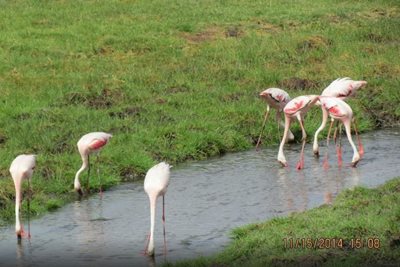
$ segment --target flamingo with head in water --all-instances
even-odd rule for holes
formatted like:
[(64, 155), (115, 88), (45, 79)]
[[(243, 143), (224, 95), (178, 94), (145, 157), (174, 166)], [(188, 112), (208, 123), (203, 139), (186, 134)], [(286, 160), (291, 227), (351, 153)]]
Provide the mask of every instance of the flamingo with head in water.
[(155, 219), (156, 201), (158, 197), (162, 196), (163, 206), (163, 213), (162, 218), (163, 224), (164, 246), (164, 255), (166, 252), (166, 247), (165, 224), (165, 195), (169, 183), (170, 173), (170, 168), (173, 167), (163, 161), (149, 169), (145, 177), (144, 184), (144, 189), (147, 194), (149, 198), (150, 204), (150, 234), (148, 238), (148, 242), (145, 249), (148, 256), (154, 256), (154, 233)]
[(15, 228), (16, 234), (19, 240), (23, 237), (30, 237), (29, 220), (28, 223), (28, 233), (24, 232), (23, 226), (20, 222), (20, 207), (22, 200), (22, 184), (23, 180), (27, 180), (29, 189), (28, 200), (28, 219), (30, 211), (29, 208), (31, 190), (30, 181), (35, 167), (36, 155), (27, 155), (23, 154), (16, 157), (12, 162), (9, 170), (14, 182), (16, 195), (15, 202), (15, 211), (16, 221)]
[[(345, 78), (341, 78), (337, 79), (331, 83), (328, 87), (323, 90), (321, 96), (336, 97), (344, 100), (348, 98), (356, 95), (357, 91), (367, 85), (367, 81), (355, 81), (347, 77)], [(314, 137), (313, 148), (314, 155), (319, 156), (318, 136), (321, 131), (325, 128), (328, 117), (328, 113), (326, 109), (322, 108), (322, 122), (320, 126), (315, 133)], [(340, 151), (340, 147), (339, 149), (338, 151)]]
[[(349, 142), (353, 150), (353, 156), (351, 166), (356, 167), (356, 166), (360, 159), (360, 154), (355, 145), (352, 139), (351, 132), (351, 124), (353, 117), (353, 112), (351, 108), (347, 103), (340, 99), (335, 97), (327, 97), (321, 96), (320, 99), (321, 106), (332, 119), (329, 129), (327, 138), (328, 142), (331, 128), (334, 120), (338, 120), (342, 122), (345, 127), (346, 134)], [(324, 162), (324, 166), (327, 166), (327, 155)], [(361, 142), (359, 138), (359, 142), (360, 150), (362, 147)], [(357, 136), (358, 136), (357, 130), (356, 132)], [(341, 160), (341, 157), (338, 158)], [(338, 163), (341, 164), (341, 162)]]
[[(278, 130), (280, 125), (284, 127), (283, 121), (282, 123), (281, 118), (283, 109), (290, 100), (290, 97), (288, 93), (281, 89), (277, 88), (270, 88), (263, 91), (259, 94), (261, 98), (265, 100), (267, 103), (267, 110), (265, 114), (264, 119), (262, 126), (261, 132), (256, 145), (256, 149), (258, 149), (265, 126), (269, 113), (271, 107), (277, 110), (276, 116), (276, 119), (278, 123)], [(289, 129), (288, 136), (288, 140), (294, 140), (294, 136), (290, 130)]]
[(297, 165), (297, 169), (302, 169), (304, 166), (304, 148), (306, 140), (307, 135), (304, 126), (304, 116), (308, 111), (318, 100), (318, 95), (307, 95), (303, 96), (299, 96), (293, 99), (285, 106), (283, 110), (285, 114), (285, 127), (283, 136), (280, 145), (277, 160), (284, 166), (288, 166), (286, 159), (283, 152), (283, 148), (288, 134), (292, 118), (297, 118), (300, 124), (302, 132), (302, 148), (299, 161)]
[[(82, 161), (82, 166), (77, 172), (75, 176), (74, 183), (74, 187), (77, 192), (81, 195), (83, 194), (80, 183), (79, 178), (80, 174), (87, 168), (88, 168), (87, 190), (89, 190), (90, 166), (90, 159), (89, 161), (90, 154), (94, 153), (97, 154), (97, 160), (98, 158), (98, 154), (102, 148), (106, 145), (112, 136), (111, 134), (103, 132), (93, 132), (85, 135), (81, 137), (77, 144), (79, 153), (80, 153)], [(100, 185), (100, 191), (102, 190)]]

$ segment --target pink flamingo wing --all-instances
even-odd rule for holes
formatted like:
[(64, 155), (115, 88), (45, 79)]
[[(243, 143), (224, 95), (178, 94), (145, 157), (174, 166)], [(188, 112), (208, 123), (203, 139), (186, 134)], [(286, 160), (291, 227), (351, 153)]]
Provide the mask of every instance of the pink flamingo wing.
[(89, 146), (89, 148), (95, 150), (100, 148), (104, 146), (107, 142), (107, 140), (101, 139), (97, 139), (93, 141), (92, 141)]
[(303, 106), (304, 101), (298, 101), (300, 102), (295, 102), (291, 104), (291, 105), (286, 108), (285, 107), (285, 112), (291, 114), (296, 112), (301, 109), (304, 105)]
[(340, 110), (337, 106), (334, 106), (328, 109), (329, 113), (330, 113), (335, 116), (340, 117), (344, 116), (343, 115)]

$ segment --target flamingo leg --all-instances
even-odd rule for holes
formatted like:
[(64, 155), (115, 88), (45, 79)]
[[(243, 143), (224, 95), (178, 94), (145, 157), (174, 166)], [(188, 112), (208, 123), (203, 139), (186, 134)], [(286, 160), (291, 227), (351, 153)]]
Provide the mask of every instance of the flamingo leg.
[(278, 131), (278, 135), (279, 137), (281, 136), (280, 131), (281, 114), (281, 113), (278, 109), (277, 111), (276, 115), (276, 119), (278, 127), (277, 126)]
[(342, 126), (343, 125), (339, 124), (339, 131), (338, 129), (339, 134), (338, 141), (336, 145), (336, 149), (338, 160), (338, 166), (341, 167), (342, 165), (342, 149), (341, 140)]
[(261, 131), (256, 145), (256, 149), (258, 152), (259, 143), (260, 145), (262, 135), (264, 131), (267, 119), (269, 114), (269, 110), (270, 110), (269, 106), (267, 106), (267, 111), (266, 111), (262, 125)]
[(89, 195), (90, 191), (89, 185), (90, 173), (90, 156), (88, 153), (88, 171), (87, 186), (87, 192)]
[(163, 228), (164, 244), (164, 255), (166, 255), (167, 249), (166, 242), (166, 238), (165, 223), (165, 198), (163, 194), (163, 213), (162, 218), (163, 224)]
[(30, 203), (31, 195), (32, 191), (31, 193), (31, 188), (30, 179), (26, 179), (28, 180), (28, 191), (27, 206), (28, 212), (27, 216), (28, 224), (28, 239), (32, 238), (31, 237), (30, 230)]
[(150, 239), (150, 234), (151, 233), (147, 234), (146, 239), (147, 240), (143, 251), (141, 254), (146, 255), (147, 255), (147, 251)]
[(323, 164), (324, 168), (324, 169), (328, 169), (329, 167), (328, 159), (329, 145), (330, 135), (331, 131), (334, 121), (333, 119), (330, 124), (329, 130), (328, 131), (327, 140), (327, 144), (326, 153)]
[(100, 170), (99, 157), (99, 152), (96, 156), (97, 173), (98, 179), (100, 183), (100, 186), (99, 191), (101, 197), (102, 195), (102, 182), (100, 174)]
[(304, 128), (304, 122), (302, 118), (299, 118), (299, 122), (302, 130), (302, 147), (300, 155), (300, 158), (297, 164), (296, 168), (299, 170), (303, 169), (304, 167), (304, 150), (307, 134), (306, 136), (306, 132)]

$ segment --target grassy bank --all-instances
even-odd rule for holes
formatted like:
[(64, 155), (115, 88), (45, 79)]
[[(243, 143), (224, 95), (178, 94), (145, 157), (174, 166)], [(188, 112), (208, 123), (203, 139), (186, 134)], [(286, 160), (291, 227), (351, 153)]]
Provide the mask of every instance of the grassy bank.
[(349, 189), (339, 194), (332, 205), (324, 205), (302, 213), (294, 213), (287, 217), (273, 219), (263, 223), (255, 224), (236, 229), (232, 233), (233, 241), (223, 252), (211, 258), (205, 258), (177, 263), (172, 266), (322, 266), (383, 266), (399, 266), (400, 252), (400, 194), (400, 178), (397, 178), (376, 189), (368, 189), (360, 187)]
[[(106, 188), (122, 181), (140, 179), (149, 167), (162, 159), (172, 163), (202, 159), (227, 152), (252, 148), (258, 135), (265, 107), (257, 94), (264, 88), (277, 86), (287, 90), (292, 97), (309, 93), (318, 93), (334, 79), (347, 76), (368, 81), (368, 85), (351, 104), (360, 122), (361, 129), (366, 130), (399, 122), (400, 114), (399, 100), (400, 8), (397, 1), (305, 1), (300, 0), (280, 1), (192, 1), (188, 0), (162, 1), (0, 1), (1, 44), (0, 49), (0, 218), (9, 222), (13, 217), (14, 190), (8, 171), (11, 162), (19, 153), (34, 153), (38, 155), (37, 166), (33, 179), (33, 194), (32, 213), (39, 214), (56, 208), (76, 197), (72, 191), (74, 175), (81, 163), (76, 147), (77, 140), (86, 132), (105, 131), (115, 135), (101, 155), (101, 171)], [(265, 132), (264, 145), (276, 144), (278, 140), (276, 123), (270, 123)], [(317, 109), (312, 111), (306, 123), (307, 129), (311, 134), (317, 127), (320, 117)], [(92, 188), (98, 188), (98, 181), (94, 177), (91, 182)], [(295, 135), (300, 136), (298, 124), (294, 126)]]

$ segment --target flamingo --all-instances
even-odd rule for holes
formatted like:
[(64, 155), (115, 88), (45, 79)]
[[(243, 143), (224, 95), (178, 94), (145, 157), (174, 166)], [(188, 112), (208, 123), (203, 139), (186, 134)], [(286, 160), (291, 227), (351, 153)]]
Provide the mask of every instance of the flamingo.
[[(345, 78), (339, 78), (332, 82), (328, 87), (324, 89), (321, 95), (322, 96), (336, 97), (344, 100), (348, 98), (356, 95), (357, 90), (367, 85), (367, 81), (354, 81), (347, 77)], [(328, 113), (326, 109), (322, 108), (322, 122), (320, 126), (317, 130), (314, 136), (313, 149), (314, 155), (319, 156), (318, 136), (321, 131), (325, 128), (328, 116)]]
[(329, 86), (324, 89), (321, 95), (322, 96), (328, 96), (342, 98), (340, 99), (344, 100), (349, 97), (355, 96), (358, 89), (359, 89), (363, 87), (368, 83), (365, 81), (355, 81), (349, 78), (350, 77), (347, 77), (343, 78), (339, 78), (333, 81)]
[(284, 167), (288, 166), (286, 159), (283, 152), (283, 148), (288, 134), (291, 122), (291, 118), (296, 117), (300, 124), (302, 131), (302, 148), (301, 152), (300, 159), (297, 165), (297, 169), (301, 170), (304, 166), (304, 149), (306, 138), (307, 137), (306, 132), (304, 128), (304, 116), (308, 111), (318, 100), (318, 95), (306, 95), (304, 96), (299, 96), (293, 99), (285, 106), (283, 110), (285, 114), (285, 127), (283, 136), (280, 145), (277, 159)]
[[(284, 127), (284, 125), (282, 121), (281, 122), (281, 117), (282, 111), (286, 104), (291, 100), (289, 94), (283, 90), (278, 88), (269, 88), (259, 93), (260, 97), (267, 101), (267, 110), (265, 114), (264, 119), (262, 126), (261, 132), (256, 145), (256, 149), (258, 149), (259, 143), (260, 145), (261, 138), (270, 109), (270, 107), (274, 108), (277, 112), (276, 115), (276, 119), (278, 123), (278, 130), (279, 128), (279, 124)], [(294, 136), (290, 130), (289, 131), (288, 136), (288, 140), (294, 140)]]
[[(18, 240), (21, 240), (22, 237), (26, 237), (30, 238), (30, 227), (29, 223), (30, 203), (30, 197), (31, 189), (30, 180), (32, 176), (35, 167), (36, 155), (29, 155), (23, 154), (16, 157), (12, 162), (9, 170), (14, 182), (16, 194), (15, 203), (15, 213), (16, 219), (15, 230)], [(22, 199), (22, 193), (21, 191), (22, 187), (22, 183), (25, 178), (28, 182), (29, 187), (28, 208), (28, 231), (27, 235), (23, 229), (23, 226), (20, 222), (20, 217), (19, 212)]]
[(165, 202), (164, 196), (166, 192), (169, 183), (170, 171), (171, 166), (168, 163), (162, 162), (149, 169), (145, 177), (144, 184), (144, 189), (147, 194), (149, 198), (150, 204), (150, 217), (151, 221), (150, 228), (150, 234), (148, 238), (147, 249), (146, 253), (150, 256), (154, 256), (154, 233), (155, 217), (156, 201), (159, 196), (162, 196), (163, 202), (163, 213), (162, 218), (163, 224), (164, 246), (164, 254), (166, 254), (166, 248), (165, 225)]
[[(352, 139), (351, 132), (351, 124), (353, 116), (353, 112), (350, 106), (345, 102), (339, 98), (333, 97), (329, 97), (321, 96), (320, 100), (322, 108), (330, 116), (332, 120), (329, 129), (327, 139), (327, 144), (329, 141), (329, 137), (331, 128), (334, 120), (340, 120), (345, 127), (346, 134), (349, 142), (352, 147), (353, 151), (353, 156), (351, 166), (356, 167), (356, 166), (360, 159), (360, 154), (357, 149)], [(324, 162), (324, 166), (327, 166), (327, 155)], [(360, 147), (362, 147), (360, 139), (359, 138), (359, 143)], [(341, 160), (339, 157), (339, 164), (341, 164)], [(322, 124), (326, 124), (326, 118), (324, 123)], [(357, 130), (356, 132), (357, 136), (358, 136)]]
[[(79, 178), (80, 174), (87, 168), (88, 168), (87, 190), (89, 190), (90, 165), (89, 156), (90, 154), (95, 153), (98, 160), (98, 154), (102, 148), (106, 145), (112, 136), (111, 134), (103, 132), (93, 132), (85, 135), (81, 137), (77, 144), (79, 153), (80, 153), (82, 161), (82, 166), (77, 172), (75, 176), (74, 185), (74, 189), (80, 194), (78, 195), (83, 195)], [(100, 192), (102, 190), (100, 185)], [(96, 171), (99, 173), (99, 170)]]

